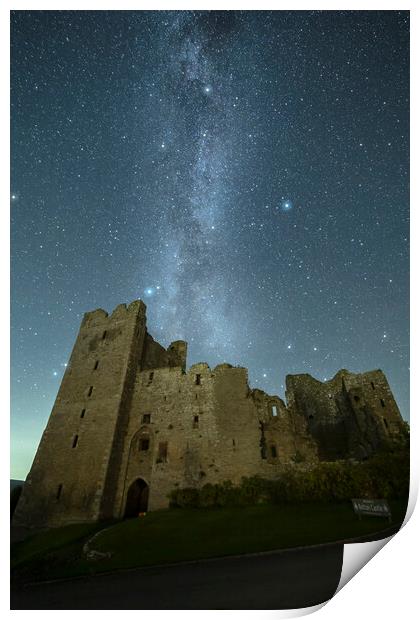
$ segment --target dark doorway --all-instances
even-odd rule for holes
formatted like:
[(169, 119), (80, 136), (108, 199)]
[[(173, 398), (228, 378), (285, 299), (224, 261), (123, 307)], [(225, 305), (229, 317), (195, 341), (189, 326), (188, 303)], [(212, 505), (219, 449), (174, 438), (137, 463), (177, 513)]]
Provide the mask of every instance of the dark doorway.
[(126, 507), (124, 517), (127, 518), (137, 517), (139, 513), (147, 511), (148, 503), (149, 487), (145, 481), (141, 479), (137, 479), (130, 486), (127, 494)]

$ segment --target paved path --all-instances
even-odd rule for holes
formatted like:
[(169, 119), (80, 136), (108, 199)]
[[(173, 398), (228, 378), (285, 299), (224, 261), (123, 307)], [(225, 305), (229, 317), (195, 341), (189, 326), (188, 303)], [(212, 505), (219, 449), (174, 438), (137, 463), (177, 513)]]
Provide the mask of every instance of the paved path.
[(341, 576), (343, 544), (279, 552), (269, 554), (222, 559), (135, 570), (94, 577), (30, 586), (20, 589), (12, 588), (11, 609), (122, 609), (285, 609), (306, 607), (318, 604), (332, 598)]

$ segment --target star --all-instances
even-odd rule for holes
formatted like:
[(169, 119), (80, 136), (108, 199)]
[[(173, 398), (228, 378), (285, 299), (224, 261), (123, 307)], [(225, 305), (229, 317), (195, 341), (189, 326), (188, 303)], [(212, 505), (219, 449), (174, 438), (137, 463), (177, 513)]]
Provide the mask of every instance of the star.
[(155, 287), (149, 286), (150, 287), (146, 287), (143, 292), (146, 297), (152, 297), (155, 293), (156, 290)]
[(289, 200), (284, 200), (281, 205), (281, 210), (284, 212), (289, 212), (292, 208), (293, 206), (291, 201)]

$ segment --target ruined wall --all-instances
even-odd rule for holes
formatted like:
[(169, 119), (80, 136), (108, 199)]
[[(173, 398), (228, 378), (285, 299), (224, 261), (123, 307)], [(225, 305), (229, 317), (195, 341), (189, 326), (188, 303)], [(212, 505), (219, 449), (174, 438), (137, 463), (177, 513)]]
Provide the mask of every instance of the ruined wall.
[[(305, 422), (302, 416), (292, 417), (279, 397), (270, 397), (261, 392), (257, 395), (249, 389), (246, 369), (223, 364), (211, 370), (206, 363), (193, 365), (185, 374), (179, 367), (139, 371), (135, 386), (127, 433), (115, 512), (123, 516), (128, 490), (135, 479), (142, 478), (150, 487), (149, 506), (152, 510), (168, 506), (169, 492), (178, 487), (200, 487), (207, 483), (215, 483), (230, 480), (234, 483), (240, 483), (242, 477), (258, 475), (273, 477), (286, 464), (297, 462), (298, 457), (309, 464), (317, 458), (313, 440), (305, 433)], [(274, 402), (277, 407), (276, 417), (271, 414)], [(266, 441), (265, 450), (262, 441), (263, 435)], [(162, 444), (166, 448), (162, 459)]]
[(305, 418), (309, 434), (313, 437), (316, 442), (319, 460), (334, 460), (343, 458), (348, 451), (348, 437), (346, 419), (348, 411), (337, 406), (337, 400), (340, 396), (342, 387), (341, 373), (338, 373), (331, 381), (323, 383), (306, 374), (298, 375), (287, 375), (286, 380), (286, 396), (289, 409), (296, 415), (300, 414)]
[(288, 409), (302, 415), (306, 419), (308, 432), (315, 439), (319, 460), (333, 460), (351, 458), (361, 460), (371, 455), (388, 441), (392, 441), (399, 437), (402, 430), (403, 421), (384, 375), (380, 370), (357, 374), (353, 374), (346, 370), (340, 370), (331, 381), (321, 382), (308, 375), (287, 375), (286, 380)]
[(349, 442), (351, 455), (358, 459), (366, 458), (382, 447), (390, 442), (399, 441), (403, 430), (403, 421), (385, 376), (381, 370), (375, 370), (366, 373), (355, 375), (348, 374), (343, 377), (343, 398), (346, 402), (352, 424), (349, 434)]
[(145, 369), (151, 369), (167, 367), (180, 367), (185, 371), (186, 363), (186, 356), (187, 346), (184, 341), (176, 341), (171, 343), (167, 349), (155, 341), (151, 335), (147, 332), (140, 362), (140, 368)]
[(271, 396), (260, 390), (253, 390), (252, 395), (258, 414), (261, 432), (260, 441), (265, 476), (274, 475), (285, 465), (303, 463), (310, 465), (318, 460), (317, 444), (308, 432), (306, 418), (297, 411), (286, 407), (285, 403), (277, 396)]
[(183, 341), (172, 342), (166, 350), (147, 333), (144, 303), (138, 300), (127, 306), (119, 305), (110, 316), (102, 310), (87, 313), (84, 318), (54, 406), (15, 512), (13, 524), (31, 527), (51, 526), (125, 516), (129, 487), (140, 478), (149, 486), (149, 510), (167, 507), (169, 492), (178, 487), (197, 487), (226, 480), (239, 483), (242, 477), (258, 475), (274, 479), (286, 466), (309, 467), (320, 460), (365, 459), (390, 442), (398, 442), (402, 436), (403, 422), (384, 374), (379, 370), (359, 374), (341, 370), (329, 382), (320, 382), (306, 374), (286, 376), (286, 405), (279, 397), (248, 387), (247, 369), (222, 363), (211, 370), (206, 363), (195, 364), (186, 372), (187, 344)]

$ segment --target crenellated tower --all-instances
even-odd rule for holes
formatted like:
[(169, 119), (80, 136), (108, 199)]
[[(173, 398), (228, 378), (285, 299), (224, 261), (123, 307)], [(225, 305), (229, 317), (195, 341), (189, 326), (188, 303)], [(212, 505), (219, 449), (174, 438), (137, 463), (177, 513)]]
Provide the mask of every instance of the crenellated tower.
[(146, 335), (145, 305), (140, 301), (135, 301), (127, 307), (123, 304), (119, 305), (110, 316), (102, 309), (85, 314), (51, 414), (39, 446), (14, 517), (14, 524), (31, 527), (56, 526), (66, 523), (104, 519), (113, 516), (115, 485), (119, 470), (120, 458), (136, 371), (143, 352)]

